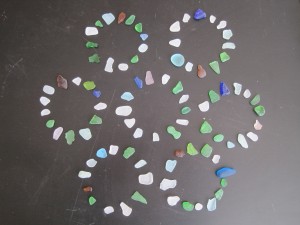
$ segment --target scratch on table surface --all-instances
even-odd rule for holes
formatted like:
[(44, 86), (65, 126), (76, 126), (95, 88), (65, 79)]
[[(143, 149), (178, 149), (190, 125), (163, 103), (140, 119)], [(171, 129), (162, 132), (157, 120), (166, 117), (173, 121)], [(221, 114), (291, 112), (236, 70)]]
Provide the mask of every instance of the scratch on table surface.
[(44, 177), (43, 178), (39, 185), (37, 189), (34, 193), (31, 199), (30, 203), (32, 204), (36, 204), (38, 201), (41, 191), (45, 185), (46, 185), (49, 180), (49, 178), (48, 174)]

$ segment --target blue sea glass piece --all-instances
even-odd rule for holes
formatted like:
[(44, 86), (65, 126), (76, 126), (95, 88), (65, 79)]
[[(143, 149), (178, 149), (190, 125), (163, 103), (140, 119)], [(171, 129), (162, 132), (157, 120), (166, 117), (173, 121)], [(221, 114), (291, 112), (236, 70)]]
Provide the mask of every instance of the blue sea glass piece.
[(98, 150), (96, 154), (97, 157), (100, 158), (106, 158), (107, 156), (107, 151), (103, 148), (102, 148)]
[(125, 92), (121, 95), (121, 99), (125, 100), (126, 101), (130, 101), (134, 99), (134, 96), (129, 92)]
[(102, 95), (101, 94), (100, 90), (98, 90), (94, 89), (93, 91), (93, 95), (97, 98), (98, 98)]
[(115, 16), (111, 13), (106, 13), (102, 15), (102, 19), (104, 20), (107, 25), (109, 25), (115, 20)]
[(194, 13), (194, 19), (196, 20), (200, 20), (206, 18), (206, 13), (201, 9), (197, 9)]
[(166, 163), (165, 167), (166, 171), (170, 172), (171, 173), (172, 173), (176, 166), (177, 162), (177, 160), (167, 160)]
[(134, 79), (134, 81), (136, 85), (139, 89), (142, 89), (143, 87), (143, 81), (137, 76), (135, 76)]
[(225, 96), (230, 95), (230, 91), (228, 87), (224, 82), (220, 82), (220, 94), (221, 96)]
[(144, 33), (142, 33), (141, 35), (140, 33), (140, 38), (144, 41), (148, 38), (148, 34)]
[(183, 55), (178, 53), (174, 54), (171, 56), (171, 61), (174, 66), (178, 67), (182, 67), (184, 65), (185, 61), (185, 59)]
[(228, 167), (223, 167), (217, 170), (216, 171), (215, 173), (218, 178), (223, 179), (221, 178), (226, 178), (235, 174), (236, 172), (236, 170), (232, 168)]
[(235, 144), (233, 142), (229, 141), (227, 141), (227, 148), (230, 149), (234, 148), (235, 146)]

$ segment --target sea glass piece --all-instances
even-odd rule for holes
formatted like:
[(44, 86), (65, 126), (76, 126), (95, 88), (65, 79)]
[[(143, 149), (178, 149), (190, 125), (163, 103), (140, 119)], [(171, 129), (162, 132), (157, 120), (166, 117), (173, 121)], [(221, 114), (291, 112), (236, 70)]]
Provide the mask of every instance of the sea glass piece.
[(185, 13), (183, 17), (182, 22), (187, 23), (188, 23), (190, 19), (190, 15), (186, 13)]
[(223, 29), (227, 26), (227, 22), (223, 20), (222, 21), (221, 20), (217, 26), (217, 29)]
[(240, 94), (242, 90), (242, 84), (238, 83), (233, 83), (234, 89), (234, 90), (235, 95), (240, 95)]
[(138, 63), (139, 59), (138, 55), (136, 55), (131, 58), (131, 63), (134, 64)]
[(217, 200), (221, 200), (223, 196), (224, 192), (222, 189), (220, 189), (215, 192), (215, 197)]
[(166, 190), (175, 188), (177, 184), (177, 180), (172, 180), (164, 178), (161, 182), (160, 185), (160, 189), (164, 191), (166, 191)]
[(56, 79), (57, 83), (57, 86), (64, 89), (68, 89), (68, 83), (67, 79), (65, 79), (62, 75), (58, 75)]
[(108, 215), (109, 214), (113, 213), (114, 212), (114, 208), (112, 206), (108, 206), (104, 208), (104, 213)]
[(229, 40), (233, 35), (232, 31), (229, 29), (225, 29), (227, 30), (223, 30), (223, 37), (225, 40)]
[(191, 203), (187, 201), (183, 201), (182, 204), (182, 208), (186, 211), (193, 211), (194, 207), (194, 204)]
[(43, 109), (41, 112), (41, 116), (46, 116), (50, 114), (51, 113), (49, 109)]
[(206, 72), (204, 68), (200, 65), (198, 65), (197, 68), (197, 75), (199, 78), (203, 78), (206, 77)]
[(118, 21), (117, 22), (118, 24), (122, 23), (125, 19), (126, 18), (126, 14), (124, 12), (120, 12), (118, 16)]
[(152, 137), (153, 142), (158, 142), (160, 139), (159, 134), (155, 132), (153, 134), (153, 139)]
[(216, 17), (213, 15), (211, 15), (210, 18), (210, 23), (214, 23), (216, 21)]
[(147, 204), (147, 201), (145, 197), (137, 191), (135, 192), (134, 193), (131, 197), (132, 200), (137, 201), (144, 204)]
[(91, 173), (86, 171), (80, 171), (79, 170), (78, 177), (83, 179), (90, 178), (91, 177)]
[(170, 76), (168, 74), (164, 74), (162, 77), (162, 84), (165, 85), (167, 84), (170, 79)]
[(42, 96), (41, 98), (40, 96), (40, 102), (43, 106), (47, 106), (50, 102), (50, 99), (46, 97)]
[(132, 25), (134, 22), (136, 17), (134, 16), (136, 15), (130, 15), (125, 22), (126, 25)]
[(146, 73), (145, 80), (146, 85), (150, 85), (154, 84), (154, 81), (151, 71), (147, 71)]
[(191, 155), (192, 156), (199, 154), (199, 153), (193, 145), (192, 143), (188, 143), (187, 146), (187, 154)]
[(148, 34), (142, 33), (141, 35), (140, 33), (140, 38), (144, 41), (148, 39)]
[(46, 123), (46, 127), (49, 128), (53, 128), (55, 124), (55, 120), (51, 119), (52, 120), (48, 120)]
[(179, 53), (175, 53), (177, 54), (173, 54), (170, 59), (172, 64), (177, 67), (182, 67), (184, 65), (185, 61), (185, 59), (183, 55)]
[(209, 110), (210, 106), (209, 102), (208, 101), (204, 101), (204, 102), (198, 105), (199, 108), (201, 112), (207, 112)]
[(135, 120), (136, 122), (135, 118), (130, 118), (132, 119), (125, 119), (124, 121), (125, 125), (129, 128), (132, 128), (135, 124)]
[(212, 211), (216, 210), (216, 198), (211, 198), (213, 199), (209, 199), (207, 205), (207, 209), (208, 211)]
[(194, 16), (193, 16), (195, 20), (200, 20), (206, 18), (206, 14), (202, 9), (198, 9), (194, 12)]
[(71, 145), (75, 140), (75, 132), (72, 130), (70, 130), (65, 133), (65, 138), (67, 142), (68, 145)]
[(128, 64), (124, 63), (120, 63), (118, 66), (118, 69), (121, 71), (127, 71), (129, 67)]
[(173, 87), (172, 92), (173, 94), (177, 94), (183, 91), (183, 89), (182, 82), (180, 81)]
[(86, 27), (85, 30), (85, 35), (87, 36), (91, 36), (99, 34), (98, 33), (98, 29), (95, 27)]
[(142, 89), (143, 87), (143, 81), (137, 76), (135, 76), (134, 79), (134, 81), (138, 89)]
[(259, 105), (254, 108), (254, 112), (259, 116), (264, 116), (265, 114), (265, 110), (264, 106), (260, 105)]
[(84, 88), (89, 91), (89, 90), (93, 90), (96, 86), (94, 82), (95, 81), (87, 81), (83, 83)]
[(174, 151), (174, 155), (177, 157), (181, 158), (185, 156), (185, 152), (182, 150), (177, 149), (177, 150)]
[(220, 96), (213, 90), (210, 90), (208, 94), (210, 99), (211, 104), (212, 103), (215, 103), (219, 101), (220, 100)]
[(138, 51), (141, 53), (145, 53), (148, 49), (148, 45), (144, 43), (143, 43), (138, 47)]
[(92, 192), (93, 188), (90, 186), (85, 186), (81, 189), (86, 193)]
[(173, 39), (169, 41), (169, 45), (176, 47), (180, 47), (181, 43), (181, 40), (179, 39)]
[(95, 23), (96, 28), (97, 27), (101, 27), (100, 28), (104, 27), (104, 26), (100, 20), (97, 20)]
[(191, 112), (191, 108), (187, 106), (183, 107), (181, 110), (181, 114), (184, 115), (185, 115)]
[(143, 135), (143, 130), (140, 128), (136, 128), (135, 133), (134, 131), (133, 137), (137, 139), (137, 138), (141, 138)]
[(77, 77), (72, 80), (72, 81), (75, 85), (79, 86), (81, 83), (82, 79), (79, 77)]
[(107, 104), (102, 102), (99, 103), (94, 106), (95, 111), (96, 110), (103, 110), (107, 108)]
[(201, 151), (201, 155), (207, 158), (209, 158), (211, 156), (213, 149), (209, 144), (205, 144), (202, 148)]
[(104, 148), (99, 148), (101, 149), (97, 150), (96, 155), (98, 158), (103, 158), (101, 159), (107, 158), (108, 155), (106, 149)]
[(174, 128), (173, 126), (168, 126), (167, 128), (167, 132), (171, 135), (172, 135), (174, 139), (179, 139), (181, 137), (181, 133)]
[(198, 211), (199, 211), (203, 209), (203, 205), (200, 203), (196, 203), (195, 206), (195, 210)]
[(180, 99), (179, 100), (179, 104), (181, 104), (187, 102), (189, 98), (189, 96), (187, 93), (186, 95), (182, 95)]
[(189, 123), (189, 121), (185, 119), (178, 119), (177, 118), (176, 123), (180, 125), (187, 126)]
[(204, 120), (200, 128), (200, 133), (205, 134), (211, 133), (212, 131), (212, 126), (205, 120)]
[(117, 107), (115, 111), (116, 115), (121, 116), (128, 116), (130, 115), (132, 111), (132, 107), (130, 106), (119, 106), (121, 107)]
[(222, 96), (226, 96), (230, 95), (230, 91), (228, 87), (224, 82), (220, 82), (220, 95)]
[(227, 141), (227, 148), (230, 149), (234, 148), (235, 146), (235, 144), (233, 142), (229, 141)]
[(167, 198), (167, 202), (170, 206), (174, 206), (178, 204), (177, 203), (180, 201), (180, 197), (178, 196), (170, 196)]
[(89, 41), (87, 42), (86, 43), (86, 48), (98, 48), (98, 44), (94, 42)]
[(53, 95), (55, 93), (55, 89), (51, 86), (47, 85), (44, 85), (43, 90), (43, 92), (49, 95)]
[(119, 147), (119, 146), (114, 145), (110, 145), (109, 152), (110, 155), (116, 155), (118, 153)]
[(174, 22), (170, 27), (170, 31), (173, 32), (179, 32), (180, 30), (180, 22), (178, 21)]
[(121, 99), (125, 100), (126, 101), (130, 101), (134, 99), (134, 97), (131, 92), (125, 92), (121, 95)]
[(115, 16), (111, 13), (106, 13), (102, 15), (102, 19), (104, 20), (107, 25), (109, 25), (115, 20)]
[(126, 159), (130, 158), (135, 152), (135, 149), (132, 147), (128, 147), (124, 150), (123, 155), (123, 157)]
[(177, 160), (167, 160), (165, 166), (166, 171), (170, 172), (171, 174), (173, 172), (177, 164)]
[(218, 164), (220, 160), (220, 155), (214, 155), (212, 159), (212, 161), (214, 164)]
[(256, 94), (250, 102), (251, 105), (253, 106), (257, 105), (260, 101), (260, 96), (258, 93), (257, 96)]
[(111, 57), (110, 56), (107, 60), (104, 70), (107, 72), (112, 73), (113, 71), (113, 67), (114, 59)]
[(63, 131), (63, 127), (59, 127), (55, 129), (53, 133), (53, 138), (54, 140), (58, 140), (60, 137)]
[(236, 172), (236, 170), (232, 168), (228, 167), (221, 167), (223, 168), (218, 168), (220, 169), (216, 170), (216, 173), (215, 173), (218, 178), (220, 178), (220, 179), (229, 177), (235, 174)]
[(238, 134), (238, 139), (237, 137), (238, 142), (243, 148), (247, 149), (248, 148), (248, 144), (246, 139), (244, 135), (242, 134)]
[(258, 140), (258, 135), (256, 135), (256, 134), (252, 132), (248, 132), (247, 135), (247, 137), (253, 141), (253, 142), (257, 142)]
[(223, 52), (221, 53), (220, 54), (220, 58), (221, 62), (225, 62), (229, 60), (230, 60), (230, 56), (227, 54), (229, 53)]
[(131, 215), (132, 211), (132, 208), (127, 205), (123, 202), (121, 202), (120, 205), (122, 212), (123, 215), (127, 217)]
[(191, 72), (193, 68), (193, 63), (189, 62), (187, 62), (186, 66), (185, 64), (185, 69), (187, 72)]
[(224, 139), (224, 135), (222, 134), (216, 134), (213, 138), (214, 141), (217, 142), (222, 142)]
[(147, 162), (144, 160), (140, 160), (133, 166), (137, 169), (144, 167), (143, 166), (147, 165)]
[(246, 99), (250, 98), (251, 94), (250, 90), (248, 89), (246, 89), (243, 94), (243, 95)]
[(222, 49), (235, 49), (236, 47), (236, 45), (232, 42), (225, 42), (224, 44), (223, 42)]
[(256, 130), (261, 130), (262, 129), (262, 125), (257, 119), (254, 124), (255, 131)]
[(97, 165), (97, 161), (94, 159), (90, 159), (86, 161), (86, 165), (91, 168), (95, 167)]
[(96, 115), (93, 115), (93, 116), (89, 122), (89, 124), (93, 125), (102, 124), (102, 118)]
[(142, 23), (137, 23), (135, 26), (135, 28), (136, 32), (141, 33), (142, 33), (143, 28)]
[(96, 53), (90, 56), (89, 57), (88, 59), (90, 63), (100, 63), (100, 58), (98, 54)]
[(138, 179), (140, 184), (145, 185), (151, 185), (153, 182), (153, 174), (151, 172), (147, 172), (149, 173), (139, 175)]
[(222, 188), (224, 188), (228, 186), (228, 182), (227, 179), (223, 178), (220, 180), (220, 184)]
[(80, 136), (85, 140), (89, 140), (93, 137), (92, 136), (91, 132), (89, 128), (83, 128), (85, 129), (80, 129), (79, 132)]
[(92, 93), (93, 93), (93, 97), (94, 95), (97, 99), (98, 98), (101, 96), (101, 91), (99, 90), (94, 89)]
[(213, 61), (209, 63), (209, 65), (213, 71), (217, 74), (220, 74), (220, 69), (218, 61)]

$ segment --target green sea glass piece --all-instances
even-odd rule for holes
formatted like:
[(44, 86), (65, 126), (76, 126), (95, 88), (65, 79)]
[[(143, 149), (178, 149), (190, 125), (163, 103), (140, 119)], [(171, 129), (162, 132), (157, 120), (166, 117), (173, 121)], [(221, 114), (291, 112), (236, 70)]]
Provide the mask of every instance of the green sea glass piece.
[(171, 135), (172, 135), (174, 139), (179, 139), (181, 137), (181, 133), (174, 128), (173, 126), (168, 126), (167, 128), (167, 132)]
[(183, 201), (182, 204), (182, 208), (186, 211), (193, 211), (194, 207), (194, 204), (191, 203), (187, 201)]
[(218, 134), (214, 136), (213, 139), (215, 142), (222, 142), (224, 139), (224, 135), (222, 134)]
[(86, 41), (86, 48), (97, 48), (98, 46), (98, 44), (97, 43), (88, 41), (87, 43)]
[(141, 33), (142, 33), (142, 29), (143, 31), (142, 27), (142, 23), (137, 23), (135, 26), (135, 28), (136, 32)]
[(125, 149), (123, 155), (124, 158), (127, 159), (131, 157), (135, 152), (135, 149), (133, 147), (129, 147)]
[(87, 81), (83, 83), (84, 88), (89, 91), (89, 90), (93, 90), (96, 86), (94, 82), (95, 81)]
[(131, 62), (132, 64), (136, 64), (139, 60), (139, 59), (138, 55), (136, 55), (131, 58)]
[(102, 118), (97, 116), (98, 115), (94, 115), (91, 119), (89, 123), (90, 124), (94, 125), (98, 124), (102, 124)]
[(100, 63), (100, 58), (98, 54), (96, 53), (92, 55), (88, 58), (88, 59), (90, 63)]
[(125, 22), (126, 25), (132, 25), (135, 20), (135, 15), (130, 15), (132, 16), (129, 16)]
[(217, 200), (221, 200), (224, 193), (225, 192), (221, 189), (220, 189), (215, 192), (215, 196)]
[(131, 198), (132, 200), (137, 201), (144, 204), (147, 204), (147, 201), (145, 197), (137, 191), (131, 196)]
[(200, 133), (205, 134), (211, 133), (212, 131), (212, 127), (205, 119), (200, 128)]
[(225, 62), (229, 60), (230, 60), (230, 56), (225, 52), (221, 52), (223, 53), (220, 53), (220, 58), (221, 62)]
[(46, 127), (49, 128), (53, 128), (55, 124), (55, 120), (51, 119), (52, 120), (48, 120), (46, 123)]
[(213, 149), (209, 144), (206, 144), (202, 147), (201, 152), (202, 156), (203, 156), (207, 158), (211, 156)]
[(192, 156), (199, 154), (199, 153), (193, 145), (192, 143), (188, 143), (187, 148), (187, 153)]
[(102, 28), (103, 26), (102, 22), (99, 20), (98, 19), (95, 23), (95, 26)]
[(90, 205), (94, 205), (96, 203), (96, 199), (92, 196), (90, 196), (88, 200)]
[(184, 106), (181, 110), (181, 114), (184, 115), (189, 114), (187, 113), (191, 112), (191, 108), (187, 106), (185, 108)]
[(180, 80), (174, 87), (172, 90), (173, 95), (174, 94), (177, 94), (183, 91), (183, 88), (182, 83)]
[(218, 61), (214, 61), (210, 63), (209, 64), (209, 65), (216, 74), (220, 74), (220, 69)]
[(265, 110), (264, 106), (260, 105), (256, 106), (254, 109), (255, 113), (259, 116), (264, 116), (265, 114)]
[(71, 145), (75, 140), (75, 134), (73, 130), (70, 130), (65, 133), (65, 138), (67, 142), (68, 145)]
[(221, 188), (222, 187), (224, 188), (228, 186), (228, 182), (226, 178), (222, 178), (220, 181)]
[(210, 90), (208, 94), (210, 99), (211, 103), (215, 103), (219, 101), (220, 99), (219, 93), (218, 95), (214, 90)]
[(257, 95), (253, 97), (253, 98), (250, 102), (251, 105), (253, 106), (257, 105), (260, 101), (260, 96), (258, 93)]

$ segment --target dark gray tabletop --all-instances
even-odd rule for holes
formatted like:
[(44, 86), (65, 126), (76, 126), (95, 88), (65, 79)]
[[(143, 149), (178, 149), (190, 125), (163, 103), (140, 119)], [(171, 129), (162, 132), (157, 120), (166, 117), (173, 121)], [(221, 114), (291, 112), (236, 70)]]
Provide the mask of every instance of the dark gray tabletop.
[[(130, 1), (70, 1), (32, 1), (2, 0), (0, 4), (0, 164), (0, 225), (48, 225), (129, 224), (166, 225), (193, 224), (293, 225), (299, 224), (300, 218), (299, 178), (300, 160), (299, 139), (300, 135), (299, 76), (300, 48), (300, 5), (298, 0), (274, 1), (250, 1), (244, 0), (212, 1)], [(98, 64), (89, 64), (86, 58), (94, 52), (85, 48), (84, 27), (91, 25), (106, 12), (117, 14), (122, 11), (136, 15), (137, 20), (143, 23), (144, 31), (149, 34), (149, 50), (140, 57), (140, 62), (125, 72), (115, 71), (111, 74), (104, 72), (105, 60)], [(259, 119), (263, 126), (257, 144), (248, 140), (249, 149), (245, 150), (239, 146), (231, 150), (227, 150), (225, 142), (220, 144), (212, 143), (210, 135), (200, 135), (198, 130), (204, 116), (213, 126), (215, 132), (222, 132), (228, 140), (235, 140), (238, 132), (244, 133), (253, 127), (255, 117), (251, 107), (244, 98), (231, 95), (212, 106), (209, 112), (202, 114), (196, 106), (207, 98), (207, 92), (211, 89), (218, 90), (220, 80), (226, 82), (231, 87), (233, 82), (241, 83), (255, 94), (259, 93), (267, 114)], [(67, 145), (63, 136), (57, 141), (52, 140), (52, 130), (45, 127), (46, 118), (39, 116), (43, 108), (39, 102), (44, 84), (55, 86), (55, 80), (58, 73), (69, 79), (70, 88), (66, 91), (58, 88), (51, 99), (51, 117), (66, 130), (71, 129), (76, 131), (87, 126), (88, 120), (95, 112), (93, 106), (100, 101), (83, 89), (72, 85), (71, 79), (79, 75), (84, 80), (93, 80), (102, 92), (101, 100), (109, 106), (105, 111), (97, 113), (103, 118), (103, 125), (91, 127), (93, 138), (89, 141), (85, 141), (77, 135), (74, 144)], [(172, 34), (168, 27), (177, 20), (181, 20), (184, 13), (192, 14), (196, 8), (202, 8), (208, 14), (227, 21), (234, 34), (231, 40), (236, 43), (237, 49), (228, 51), (232, 60), (221, 65), (221, 76), (214, 74), (207, 66), (210, 61), (218, 58), (223, 40), (221, 34), (208, 20), (199, 22), (190, 21), (178, 34)], [(114, 23), (99, 33), (99, 53), (103, 59), (111, 56), (117, 59), (125, 59), (134, 54), (141, 40), (133, 29)], [(168, 206), (166, 199), (168, 195), (180, 195), (182, 200), (201, 201), (204, 205), (218, 187), (218, 180), (213, 173), (221, 166), (229, 166), (237, 169), (237, 174), (228, 179), (229, 185), (224, 190), (224, 195), (215, 212), (202, 211), (184, 212), (179, 205), (173, 207)], [(174, 149), (184, 149), (189, 140), (199, 149), (203, 143), (211, 142), (215, 153), (221, 155), (221, 162), (216, 166), (209, 160), (199, 156), (180, 159), (172, 175), (164, 170), (166, 159), (174, 159), (173, 153)], [(204, 79), (197, 79), (195, 69), (190, 73), (172, 66), (169, 59), (176, 50), (168, 45), (169, 40), (178, 37), (183, 41), (178, 51), (184, 54), (188, 60), (205, 66), (208, 76)], [(131, 91), (135, 97), (131, 104), (137, 127), (144, 128), (143, 138), (135, 140), (132, 136), (134, 129), (126, 128), (122, 118), (116, 116), (114, 112), (117, 106), (126, 104), (119, 97), (125, 91)], [(92, 170), (92, 179), (83, 181), (76, 176), (80, 170), (86, 169), (85, 162), (101, 147), (108, 149), (112, 143), (121, 147), (118, 154), (99, 161), (97, 166)], [(191, 113), (186, 116), (190, 122), (190, 127), (181, 127), (175, 124), (175, 120), (182, 117), (179, 112), (178, 96), (171, 94), (171, 88), (180, 80), (184, 84), (184, 93), (190, 94)], [(147, 70), (151, 70), (156, 84), (138, 90), (133, 83), (133, 77), (138, 75), (143, 79)], [(162, 178), (177, 179), (179, 185), (174, 189), (163, 192), (158, 188)], [(139, 185), (137, 179), (139, 175), (151, 171), (154, 175), (154, 183), (149, 186)], [(83, 185), (93, 185), (93, 195), (98, 200), (94, 206), (88, 206), (88, 195), (81, 190)], [(182, 131), (182, 138), (175, 140), (164, 131), (170, 123)], [(130, 199), (131, 194), (138, 190), (147, 197), (148, 205), (143, 205)], [(128, 218), (123, 216), (118, 205), (122, 200), (134, 209)], [(122, 159), (122, 149), (132, 145), (136, 150), (136, 154), (128, 160)], [(133, 168), (134, 163), (143, 158), (149, 163), (139, 170)], [(114, 205), (115, 214), (104, 215), (103, 208), (108, 205)], [(166, 87), (161, 84), (161, 76), (166, 73), (172, 76)], [(152, 143), (152, 131), (160, 133), (160, 142)]]

